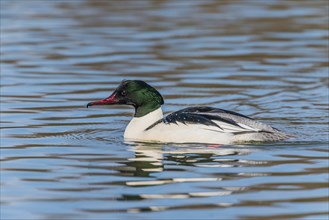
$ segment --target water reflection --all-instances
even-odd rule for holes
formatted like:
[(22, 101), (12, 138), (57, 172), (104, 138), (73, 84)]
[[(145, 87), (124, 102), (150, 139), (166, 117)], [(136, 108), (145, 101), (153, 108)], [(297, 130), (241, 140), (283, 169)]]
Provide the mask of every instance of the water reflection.
[[(124, 164), (124, 166), (111, 167), (115, 170), (119, 172), (114, 175), (123, 176), (147, 177), (147, 179), (136, 181), (114, 182), (98, 182), (93, 184), (98, 185), (123, 185), (129, 187), (144, 187), (146, 188), (154, 186), (181, 184), (219, 182), (228, 178), (223, 178), (208, 176), (190, 177), (190, 175), (185, 178), (180, 175), (190, 171), (190, 167), (203, 167), (198, 164), (218, 164), (218, 167), (225, 168), (235, 166), (234, 163), (239, 162), (236, 159), (222, 158), (221, 157), (249, 154), (253, 150), (236, 147), (215, 146), (213, 145), (206, 146), (202, 145), (167, 145), (155, 144), (129, 143), (129, 151), (134, 153), (131, 158), (124, 162), (119, 162), (119, 164)], [(202, 198), (227, 196), (235, 192), (242, 191), (248, 188), (242, 187), (223, 187), (220, 189), (202, 189), (198, 191), (190, 192), (186, 189), (180, 192), (162, 193), (160, 189), (158, 193), (152, 193), (148, 190), (145, 191), (148, 193), (132, 194), (126, 193), (117, 198), (118, 201), (136, 201), (161, 200), (185, 200), (191, 198)], [(222, 207), (231, 207), (233, 204), (221, 202), (216, 204), (211, 203), (195, 205), (183, 205), (173, 206), (169, 205), (163, 206), (152, 206), (134, 207), (122, 209), (83, 209), (82, 211), (89, 213), (104, 213), (125, 212), (129, 213), (150, 212), (155, 212), (169, 210), (204, 208), (208, 209)], [(168, 172), (178, 173), (177, 177), (173, 178), (159, 178), (155, 175)], [(245, 160), (243, 163), (248, 164)]]
[[(298, 166), (311, 165), (317, 160), (321, 160), (326, 158), (314, 156), (307, 157), (303, 156), (288, 156), (282, 155), (274, 160), (253, 160), (237, 159), (240, 155), (243, 159), (246, 156), (261, 150), (253, 147), (212, 146), (190, 145), (175, 146), (157, 144), (129, 143), (129, 151), (134, 153), (127, 161), (118, 163), (126, 165), (114, 168), (119, 176), (125, 175), (144, 178), (137, 181), (135, 179), (121, 182), (98, 182), (93, 184), (100, 186), (108, 186), (119, 185), (128, 187), (127, 192), (115, 199), (122, 202), (133, 202), (142, 201), (150, 206), (141, 206), (137, 204), (123, 209), (117, 208), (106, 209), (92, 208), (86, 208), (81, 211), (88, 213), (134, 213), (155, 212), (173, 210), (213, 209), (235, 207), (272, 207), (279, 203), (290, 202), (289, 195), (284, 196), (272, 195), (260, 204), (250, 199), (250, 195), (257, 195), (260, 191), (273, 192), (294, 192), (298, 193), (305, 190), (312, 190), (327, 189), (326, 182), (311, 183), (307, 182), (293, 181), (295, 175), (298, 178), (305, 175), (314, 175), (317, 171), (320, 175), (325, 167), (321, 167), (318, 171), (299, 170)], [(290, 201), (301, 203), (315, 201), (322, 202), (326, 201), (326, 197), (317, 192), (317, 197), (304, 199), (303, 196)], [(227, 196), (235, 197), (247, 193), (246, 199), (237, 203), (227, 201)], [(162, 206), (152, 205), (152, 200), (177, 201), (182, 202), (171, 202), (176, 205), (167, 204)], [(277, 167), (285, 166), (289, 164), (296, 164), (296, 172), (291, 169), (287, 172), (282, 170), (276, 171)], [(206, 198), (211, 201), (200, 200), (196, 203), (185, 204), (187, 199)], [(289, 178), (287, 182), (277, 181), (277, 177), (281, 178), (285, 176)], [(162, 190), (165, 185), (169, 185), (171, 190)], [(191, 192), (189, 188), (192, 183), (196, 184)], [(129, 189), (140, 189), (137, 194)], [(249, 167), (253, 167), (256, 172), (250, 172)], [(171, 173), (170, 178), (165, 178), (166, 174)], [(261, 178), (266, 176), (271, 179), (266, 180)], [(255, 182), (247, 187), (247, 182)], [(204, 167), (211, 169), (208, 173)], [(189, 173), (185, 179), (185, 173)], [(182, 183), (185, 187), (179, 187)], [(151, 190), (155, 186), (157, 190)], [(268, 172), (269, 168), (273, 171)]]
[[(135, 158), (128, 159), (138, 163), (139, 161), (143, 163), (149, 161), (149, 165), (158, 166), (159, 170), (153, 170), (159, 172), (163, 171), (164, 160), (169, 163), (173, 162), (178, 165), (191, 166), (211, 166), (214, 162), (218, 167), (233, 166), (231, 162), (236, 162), (236, 159), (215, 159), (218, 157), (223, 156), (227, 156), (242, 155), (250, 153), (251, 150), (247, 149), (239, 148), (226, 148), (222, 145), (177, 145), (145, 144), (140, 143), (136, 145), (131, 144), (131, 149), (129, 149), (135, 153)], [(148, 169), (148, 167), (143, 167), (143, 169)]]

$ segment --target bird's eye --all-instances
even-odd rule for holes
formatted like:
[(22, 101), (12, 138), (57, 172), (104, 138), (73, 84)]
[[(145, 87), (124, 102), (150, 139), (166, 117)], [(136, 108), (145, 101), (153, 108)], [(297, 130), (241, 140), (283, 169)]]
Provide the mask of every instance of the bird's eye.
[(126, 96), (127, 94), (126, 90), (123, 90), (121, 93), (122, 96)]

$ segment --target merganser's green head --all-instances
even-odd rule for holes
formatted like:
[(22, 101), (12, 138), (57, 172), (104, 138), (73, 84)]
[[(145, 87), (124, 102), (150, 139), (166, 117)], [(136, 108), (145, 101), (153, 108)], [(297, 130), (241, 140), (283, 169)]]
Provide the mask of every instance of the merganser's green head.
[(134, 117), (141, 117), (159, 108), (164, 103), (163, 98), (159, 92), (154, 88), (143, 81), (139, 80), (124, 80), (109, 97), (99, 101), (87, 103), (87, 107), (95, 105), (112, 105), (117, 104), (132, 105), (135, 109), (135, 113)]

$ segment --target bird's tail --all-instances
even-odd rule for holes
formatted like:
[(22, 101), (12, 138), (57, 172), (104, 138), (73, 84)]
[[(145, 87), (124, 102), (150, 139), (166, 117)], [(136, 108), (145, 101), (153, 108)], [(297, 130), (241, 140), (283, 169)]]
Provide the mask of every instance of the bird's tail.
[(287, 134), (279, 131), (275, 132), (270, 132), (258, 131), (260, 132), (256, 132), (244, 133), (235, 135), (234, 140), (235, 138), (235, 142), (240, 142), (238, 143), (245, 142), (276, 142), (285, 140), (296, 137), (293, 135)]

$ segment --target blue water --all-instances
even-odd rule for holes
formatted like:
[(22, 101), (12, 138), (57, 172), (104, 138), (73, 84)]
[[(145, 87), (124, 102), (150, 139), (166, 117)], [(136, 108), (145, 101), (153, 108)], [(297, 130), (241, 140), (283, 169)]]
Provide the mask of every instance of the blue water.
[[(170, 0), (152, 1), (33, 1), (5, 0), (1, 2), (1, 153), (1, 219), (248, 219), (328, 219), (328, 191), (329, 93), (328, 86), (328, 1), (322, 1), (177, 1)], [(164, 111), (168, 113), (188, 106), (205, 105), (236, 111), (272, 125), (297, 137), (285, 142), (270, 144), (217, 146), (198, 144), (185, 145), (128, 143), (123, 140), (123, 132), (133, 113), (133, 109), (121, 106), (86, 109), (87, 102), (107, 97), (123, 79), (138, 79), (146, 81), (159, 90), (165, 99)]]

